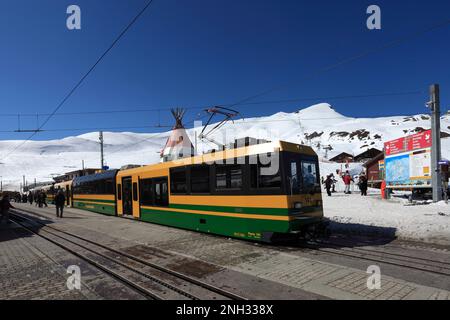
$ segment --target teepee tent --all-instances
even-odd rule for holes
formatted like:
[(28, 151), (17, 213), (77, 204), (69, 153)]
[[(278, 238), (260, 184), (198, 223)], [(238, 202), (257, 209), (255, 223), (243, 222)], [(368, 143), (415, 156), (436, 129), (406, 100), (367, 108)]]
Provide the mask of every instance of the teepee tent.
[(194, 148), (186, 131), (182, 123), (182, 120), (186, 110), (181, 108), (177, 108), (175, 109), (171, 109), (171, 112), (174, 117), (176, 121), (171, 133), (166, 142), (165, 146), (161, 152), (161, 162), (165, 162), (192, 156), (194, 155)]

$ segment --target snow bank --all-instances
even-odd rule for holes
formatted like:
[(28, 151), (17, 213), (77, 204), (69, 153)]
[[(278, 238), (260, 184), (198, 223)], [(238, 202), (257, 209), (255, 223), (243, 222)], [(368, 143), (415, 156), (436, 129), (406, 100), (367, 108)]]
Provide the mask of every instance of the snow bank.
[(325, 216), (331, 220), (331, 227), (333, 231), (354, 233), (366, 235), (369, 234), (376, 234), (389, 237), (396, 236), (400, 238), (417, 240), (442, 244), (445, 245), (450, 245), (450, 205), (443, 202), (433, 204), (413, 205), (407, 205), (407, 201), (402, 201), (398, 199), (388, 200), (382, 200), (379, 192), (372, 190), (367, 197), (363, 197), (356, 193), (349, 195), (345, 195), (341, 193), (334, 194), (330, 197), (323, 193), (324, 212)]

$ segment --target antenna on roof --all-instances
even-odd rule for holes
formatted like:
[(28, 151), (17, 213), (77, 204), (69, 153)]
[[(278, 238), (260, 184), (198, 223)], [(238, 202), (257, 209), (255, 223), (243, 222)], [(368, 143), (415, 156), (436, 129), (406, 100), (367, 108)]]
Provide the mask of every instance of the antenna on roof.
[[(234, 124), (233, 118), (240, 114), (238, 111), (222, 107), (217, 106), (203, 110), (210, 116), (207, 122), (198, 136), (200, 140), (206, 140), (215, 144), (221, 149), (224, 149), (224, 145), (218, 142), (211, 137), (211, 134), (219, 129), (227, 122), (231, 120)], [(222, 115), (225, 117), (221, 121), (217, 123), (214, 127), (205, 133), (206, 129), (211, 122), (212, 118), (217, 115)]]

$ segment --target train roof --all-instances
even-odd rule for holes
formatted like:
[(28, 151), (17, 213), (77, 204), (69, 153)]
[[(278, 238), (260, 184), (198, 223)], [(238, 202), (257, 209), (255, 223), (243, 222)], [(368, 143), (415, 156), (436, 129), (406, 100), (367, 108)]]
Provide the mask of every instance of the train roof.
[(70, 185), (72, 184), (73, 180), (67, 180), (66, 181), (56, 182), (54, 185), (55, 187), (59, 186), (63, 186)]
[(31, 188), (27, 191), (35, 192), (33, 191), (45, 190), (49, 190), (53, 185), (53, 183), (51, 183), (44, 185), (40, 185), (33, 188)]
[(73, 181), (73, 186), (76, 186), (83, 183), (109, 179), (115, 177), (118, 170), (109, 170), (100, 173), (82, 176), (80, 177), (76, 177)]
[(267, 153), (286, 151), (299, 153), (314, 156), (318, 156), (311, 147), (303, 145), (282, 141), (274, 141), (265, 143), (257, 144), (231, 149), (226, 149), (222, 151), (217, 151), (196, 156), (183, 158), (176, 160), (160, 163), (147, 165), (137, 168), (122, 170), (118, 171), (118, 176), (124, 176), (143, 171), (149, 170), (168, 169), (166, 168), (176, 167), (194, 164), (209, 163), (222, 159), (226, 159)]

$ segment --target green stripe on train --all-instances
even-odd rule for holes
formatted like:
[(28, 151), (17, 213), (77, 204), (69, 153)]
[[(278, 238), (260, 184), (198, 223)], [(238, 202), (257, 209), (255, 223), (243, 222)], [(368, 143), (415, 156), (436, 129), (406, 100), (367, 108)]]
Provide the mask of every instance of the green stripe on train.
[[(74, 200), (73, 206), (76, 208), (104, 214), (109, 215), (116, 215), (115, 208), (117, 206), (113, 205), (114, 206), (108, 205), (94, 204), (92, 203)], [(94, 200), (89, 200), (92, 201), (96, 201)]]
[(154, 209), (141, 208), (141, 220), (143, 221), (171, 226), (198, 231), (248, 239), (260, 239), (265, 231), (286, 233), (290, 231), (290, 222), (284, 221), (240, 218), (199, 214), (186, 213), (173, 211), (165, 211)]
[(110, 203), (115, 204), (116, 201), (114, 200), (95, 199), (81, 198), (76, 198), (74, 195), (74, 201), (87, 201), (85, 202), (90, 201), (97, 202)]

